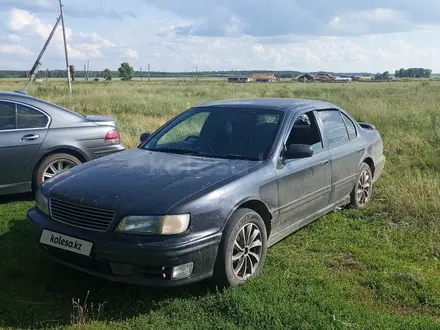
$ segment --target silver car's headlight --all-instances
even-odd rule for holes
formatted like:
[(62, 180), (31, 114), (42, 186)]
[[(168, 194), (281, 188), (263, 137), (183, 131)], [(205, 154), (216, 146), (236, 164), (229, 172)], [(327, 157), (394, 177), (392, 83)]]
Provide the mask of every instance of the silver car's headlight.
[(36, 194), (35, 203), (36, 203), (36, 207), (45, 214), (48, 215), (49, 215), (49, 205), (47, 197), (39, 190), (38, 190)]
[(128, 216), (122, 219), (116, 228), (117, 232), (149, 234), (169, 235), (180, 234), (186, 231), (189, 225), (190, 219), (190, 214), (181, 214), (179, 215), (151, 216)]

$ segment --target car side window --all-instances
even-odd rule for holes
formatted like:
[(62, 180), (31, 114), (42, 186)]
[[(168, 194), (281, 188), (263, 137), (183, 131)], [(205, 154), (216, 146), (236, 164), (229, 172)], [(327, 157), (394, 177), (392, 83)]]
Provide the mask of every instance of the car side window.
[(42, 128), (46, 127), (49, 120), (47, 116), (41, 112), (31, 108), (21, 105), (17, 105), (18, 128), (21, 129)]
[(324, 134), (325, 134), (329, 144), (329, 147), (331, 147), (341, 143), (349, 140), (349, 138), (345, 124), (339, 111), (337, 110), (322, 110), (317, 112), (323, 123), (324, 129)]
[(15, 129), (16, 127), (15, 103), (5, 102), (0, 102), (0, 131)]
[(303, 144), (312, 146), (312, 149), (315, 151), (323, 149), (323, 145), (321, 137), (319, 128), (315, 117), (313, 112), (308, 112), (299, 116), (295, 121), (292, 128), (287, 141), (286, 146), (293, 144)]
[(355, 126), (351, 119), (345, 114), (343, 113), (341, 113), (347, 129), (349, 137), (350, 140), (355, 139), (357, 136), (357, 131)]

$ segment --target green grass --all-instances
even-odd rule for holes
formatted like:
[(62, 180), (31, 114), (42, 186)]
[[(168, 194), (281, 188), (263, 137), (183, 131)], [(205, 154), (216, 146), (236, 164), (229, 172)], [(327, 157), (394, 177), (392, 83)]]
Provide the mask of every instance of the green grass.
[[(1, 198), (0, 204), (0, 328), (36, 328), (139, 329), (279, 329), (440, 329), (440, 161), (440, 82), (321, 84), (277, 83), (273, 84), (226, 84), (223, 80), (187, 81), (157, 79), (148, 84), (138, 82), (74, 83), (72, 96), (67, 95), (65, 83), (57, 81), (32, 86), (30, 93), (82, 113), (113, 115), (119, 120), (124, 141), (129, 147), (135, 147), (142, 131), (152, 131), (174, 115), (196, 104), (217, 99), (252, 97), (294, 97), (320, 99), (336, 103), (350, 112), (359, 120), (374, 123), (383, 136), (387, 161), (383, 178), (375, 185), (374, 199), (364, 211), (347, 210), (335, 212), (320, 219), (271, 248), (262, 275), (244, 286), (218, 292), (208, 282), (175, 289), (154, 289), (107, 282), (54, 264), (36, 250), (36, 238), (25, 218), (26, 210), (34, 204), (27, 196)], [(14, 90), (23, 87), (23, 80), (0, 80), (0, 90)], [(88, 292), (87, 313), (78, 319), (78, 311), (72, 300), (83, 302)], [(104, 304), (98, 314), (97, 309), (100, 304)]]

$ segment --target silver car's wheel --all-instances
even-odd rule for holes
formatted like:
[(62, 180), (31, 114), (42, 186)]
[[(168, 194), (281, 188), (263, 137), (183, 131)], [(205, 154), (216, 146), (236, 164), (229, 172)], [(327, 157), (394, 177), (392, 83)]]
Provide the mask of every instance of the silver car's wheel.
[(372, 178), (369, 169), (365, 169), (361, 172), (357, 185), (357, 198), (359, 205), (363, 205), (367, 203), (369, 201), (371, 197), (372, 185)]
[(362, 163), (359, 170), (354, 186), (350, 194), (350, 204), (352, 208), (358, 209), (362, 208), (371, 200), (373, 191), (373, 174), (370, 166), (366, 163)]
[(57, 154), (53, 154), (46, 157), (38, 164), (35, 170), (33, 177), (33, 191), (35, 191), (42, 183), (64, 171), (71, 169), (71, 168), (81, 164), (81, 161), (76, 157), (69, 154), (63, 153), (59, 153)]
[(253, 275), (258, 268), (261, 259), (262, 251), (262, 235), (258, 227), (253, 223), (248, 223), (241, 228), (235, 239), (233, 252), (231, 258), (232, 268), (236, 277), (240, 280), (244, 280)]
[(52, 162), (48, 165), (46, 167), (43, 172), (43, 174), (41, 180), (43, 182), (51, 178), (60, 173), (70, 169), (71, 168), (77, 165), (76, 163), (69, 159), (59, 159)]

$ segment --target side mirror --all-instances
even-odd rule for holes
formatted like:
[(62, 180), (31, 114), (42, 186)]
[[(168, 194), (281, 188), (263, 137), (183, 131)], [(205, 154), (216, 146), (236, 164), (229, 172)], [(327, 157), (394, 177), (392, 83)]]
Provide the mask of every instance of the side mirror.
[(144, 133), (142, 133), (140, 137), (140, 139), (141, 143), (145, 142), (150, 136), (151, 134), (146, 132)]
[(298, 144), (292, 144), (288, 146), (287, 150), (284, 155), (285, 160), (286, 159), (293, 159), (308, 158), (312, 156), (313, 154), (313, 150), (311, 146), (310, 145)]

